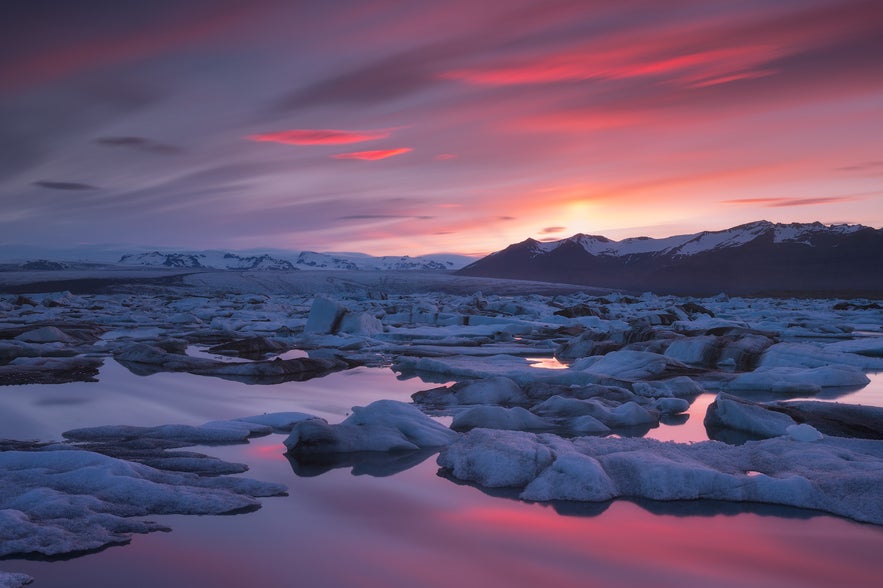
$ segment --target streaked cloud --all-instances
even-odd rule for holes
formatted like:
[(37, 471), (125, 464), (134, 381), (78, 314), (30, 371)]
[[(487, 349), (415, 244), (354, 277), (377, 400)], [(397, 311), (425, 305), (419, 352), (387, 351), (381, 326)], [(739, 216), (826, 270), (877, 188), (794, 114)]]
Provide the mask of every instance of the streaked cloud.
[[(751, 1), (679, 0), (673, 3), (587, 0), (429, 1), (340, 0), (333, 3), (223, 0), (159, 1), (82, 2), (12, 3), (4, 13), (5, 34), (0, 39), (0, 231), (4, 241), (64, 243), (96, 239), (178, 247), (286, 247), (391, 254), (449, 251), (489, 252), (532, 235), (556, 237), (551, 229), (628, 238), (638, 231), (656, 237), (727, 227), (763, 218), (778, 222), (855, 222), (883, 226), (883, 194), (879, 193), (883, 87), (883, 3), (876, 0)], [(341, 158), (375, 163), (343, 164)]]
[(877, 160), (873, 161), (866, 161), (847, 166), (843, 166), (836, 169), (839, 171), (856, 172), (866, 172), (883, 171), (883, 160)]
[(47, 181), (35, 181), (33, 185), (54, 190), (76, 191), (85, 190), (95, 190), (100, 189), (95, 186), (83, 183), (73, 182)]
[(343, 153), (330, 156), (335, 159), (347, 159), (372, 161), (385, 159), (407, 153), (413, 150), (410, 148), (394, 148), (396, 149), (375, 150)]
[(401, 219), (422, 220), (430, 220), (436, 217), (433, 216), (425, 215), (399, 215), (377, 214), (360, 214), (358, 215), (350, 215), (335, 217), (340, 220), (397, 220)]
[(335, 145), (356, 143), (376, 140), (390, 137), (390, 132), (378, 130), (372, 131), (353, 131), (329, 129), (293, 129), (252, 135), (248, 136), (249, 140), (260, 142), (272, 142), (293, 145)]
[(756, 205), (775, 208), (804, 206), (823, 205), (854, 201), (858, 199), (856, 196), (832, 196), (828, 197), (802, 198), (746, 198), (722, 201), (727, 204)]
[(170, 155), (180, 153), (181, 149), (178, 147), (151, 140), (143, 137), (127, 136), (121, 136), (119, 137), (103, 137), (96, 139), (96, 143), (103, 146), (128, 148), (145, 152), (164, 155)]

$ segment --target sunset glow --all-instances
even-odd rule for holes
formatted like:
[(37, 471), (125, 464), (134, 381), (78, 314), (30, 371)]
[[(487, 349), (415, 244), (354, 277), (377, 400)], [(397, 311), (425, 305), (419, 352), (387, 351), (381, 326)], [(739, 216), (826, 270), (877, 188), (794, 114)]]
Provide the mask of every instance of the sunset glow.
[(534, 2), (339, 2), (308, 6), (268, 1), (179, 4), (163, 0), (157, 3), (83, 6), (60, 2), (49, 13), (27, 2), (8, 8), (0, 58), (0, 113), (7, 122), (0, 133), (0, 245), (114, 243), (224, 249), (265, 247), (394, 255), (440, 252), (486, 253), (527, 238), (553, 239), (580, 232), (616, 238), (669, 235), (721, 229), (752, 221), (883, 224), (883, 168), (879, 142), (883, 131), (882, 3), (866, 0), (740, 3), (690, 0), (676, 4)]

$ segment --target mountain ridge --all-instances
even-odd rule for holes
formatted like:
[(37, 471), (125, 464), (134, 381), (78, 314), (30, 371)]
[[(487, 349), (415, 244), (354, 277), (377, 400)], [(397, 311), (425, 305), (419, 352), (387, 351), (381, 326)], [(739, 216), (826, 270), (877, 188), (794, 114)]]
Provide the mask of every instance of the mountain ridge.
[(244, 255), (221, 251), (192, 251), (170, 252), (152, 251), (148, 252), (123, 254), (118, 260), (118, 264), (158, 267), (263, 271), (330, 270), (399, 271), (452, 271), (462, 268), (468, 258), (451, 254), (434, 254), (419, 256), (386, 256), (376, 257), (358, 253), (322, 253), (310, 251), (292, 252), (288, 254), (275, 254)]
[(862, 225), (809, 223), (779, 223), (756, 221), (718, 231), (708, 231), (662, 238), (637, 237), (615, 241), (603, 236), (579, 234), (549, 242), (527, 239), (486, 256), (456, 272), (463, 275), (549, 281), (633, 290), (650, 290), (661, 293), (707, 295), (723, 292), (739, 295), (748, 295), (774, 292), (845, 291), (883, 292), (883, 231)]

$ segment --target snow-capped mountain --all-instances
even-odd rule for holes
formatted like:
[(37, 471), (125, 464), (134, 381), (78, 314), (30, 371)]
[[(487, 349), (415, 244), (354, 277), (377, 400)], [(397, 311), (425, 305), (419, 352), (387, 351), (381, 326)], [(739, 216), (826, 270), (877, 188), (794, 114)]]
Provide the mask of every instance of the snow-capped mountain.
[(711, 294), (724, 291), (734, 294), (751, 294), (765, 292), (789, 292), (883, 291), (883, 231), (860, 225), (782, 224), (759, 221), (720, 231), (707, 231), (658, 239), (642, 237), (614, 241), (605, 237), (579, 234), (563, 240), (544, 242), (529, 239), (492, 254), (464, 268), (460, 273), (467, 275), (552, 281), (637, 290), (693, 294)]
[(177, 268), (193, 268), (247, 270), (354, 270), (377, 271), (410, 270), (429, 271), (458, 270), (474, 259), (465, 256), (449, 254), (437, 254), (413, 257), (407, 256), (395, 256), (375, 257), (358, 253), (322, 253), (309, 251), (253, 255), (242, 255), (233, 253), (213, 251), (193, 252), (165, 252), (154, 251), (146, 253), (126, 254), (119, 259), (119, 263), (128, 265), (157, 266)]
[(436, 254), (412, 257), (408, 256), (390, 256), (374, 257), (358, 253), (320, 253), (308, 251), (303, 251), (294, 262), (295, 266), (302, 269), (336, 269), (382, 271), (405, 270), (435, 271), (460, 269), (474, 259), (465, 256), (450, 254)]
[(294, 270), (295, 268), (291, 262), (266, 255), (250, 256), (241, 256), (233, 253), (213, 252), (187, 253), (163, 253), (155, 251), (147, 253), (122, 255), (118, 263), (129, 265), (156, 266), (179, 268), (206, 268), (240, 270)]

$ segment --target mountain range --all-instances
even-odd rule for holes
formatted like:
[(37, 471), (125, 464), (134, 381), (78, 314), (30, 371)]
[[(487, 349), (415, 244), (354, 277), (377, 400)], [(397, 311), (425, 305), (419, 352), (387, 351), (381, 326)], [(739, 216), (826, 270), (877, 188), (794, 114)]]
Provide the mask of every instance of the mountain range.
[(373, 271), (418, 270), (424, 271), (457, 270), (473, 259), (464, 256), (449, 254), (437, 254), (413, 257), (407, 256), (391, 256), (375, 257), (358, 253), (322, 253), (309, 251), (269, 254), (244, 255), (220, 251), (180, 252), (152, 252), (123, 254), (117, 262), (124, 265), (184, 268), (200, 268), (259, 271), (280, 270), (358, 270)]
[(688, 295), (711, 295), (722, 292), (732, 295), (792, 294), (859, 294), (878, 295), (883, 292), (883, 230), (860, 225), (809, 223), (778, 224), (767, 221), (758, 221), (719, 231), (707, 231), (658, 239), (645, 237), (630, 238), (617, 241), (601, 236), (578, 234), (563, 240), (544, 242), (528, 239), (482, 258), (458, 271), (463, 275), (547, 281), (631, 290)]

